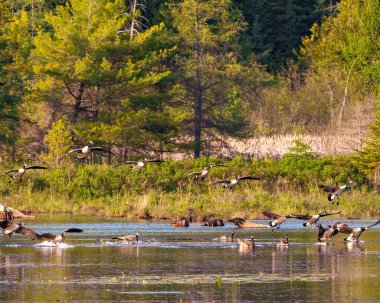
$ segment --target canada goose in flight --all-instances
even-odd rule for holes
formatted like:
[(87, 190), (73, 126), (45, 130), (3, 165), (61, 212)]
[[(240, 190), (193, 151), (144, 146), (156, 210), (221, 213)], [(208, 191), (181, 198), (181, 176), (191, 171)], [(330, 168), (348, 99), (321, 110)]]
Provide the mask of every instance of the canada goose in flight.
[(328, 213), (325, 211), (323, 212), (318, 214), (312, 215), (301, 215), (296, 218), (299, 219), (304, 220), (308, 220), (308, 222), (304, 223), (303, 222), (303, 226), (309, 226), (313, 224), (316, 224), (320, 218), (321, 217), (333, 215), (338, 214), (341, 212), (339, 211), (332, 213)]
[(234, 238), (234, 231), (232, 231), (231, 236), (232, 237), (225, 236), (227, 235), (221, 235), (223, 236), (219, 237), (219, 240), (222, 242), (226, 242), (230, 241), (233, 242)]
[(252, 236), (251, 235), (250, 240), (240, 239), (238, 239), (239, 248), (244, 249), (253, 249), (255, 247), (254, 236)]
[(289, 245), (289, 241), (287, 233), (286, 236), (285, 241), (284, 239), (280, 239), (280, 241), (275, 245), (278, 246), (287, 246)]
[(328, 238), (330, 244), (331, 242), (331, 237), (332, 237), (339, 233), (338, 225), (342, 224), (341, 222), (337, 222), (332, 225), (330, 225), (326, 228), (325, 228), (320, 224), (317, 225), (318, 231), (318, 240), (319, 242), (323, 242), (327, 240)]
[(207, 166), (203, 169), (200, 171), (192, 172), (186, 175), (185, 176), (185, 177), (194, 175), (194, 179), (192, 180), (199, 181), (204, 181), (206, 178), (211, 168), (216, 167), (227, 167), (227, 166), (220, 164), (214, 164), (216, 165), (211, 165)]
[(360, 186), (360, 184), (354, 184), (350, 181), (345, 184), (346, 185), (340, 186), (327, 186), (322, 184), (318, 185), (319, 188), (328, 193), (328, 201), (331, 201), (334, 205), (334, 201), (336, 198), (336, 205), (339, 205), (339, 199), (342, 194), (348, 189), (354, 188)]
[(138, 243), (139, 239), (139, 233), (134, 234), (136, 235), (128, 235), (124, 236), (114, 237), (111, 239), (122, 241), (120, 242), (134, 243)]
[(1, 176), (6, 175), (4, 174), (9, 174), (11, 180), (7, 182), (9, 183), (16, 179), (17, 178), (19, 178), (19, 182), (23, 181), (22, 180), (23, 175), (25, 174), (27, 170), (32, 169), (47, 169), (47, 167), (39, 166), (28, 166), (24, 163), (23, 167), (18, 169), (11, 169), (3, 173)]
[(301, 216), (299, 215), (291, 215), (284, 216), (269, 212), (262, 212), (262, 214), (269, 218), (273, 220), (274, 221), (269, 222), (269, 225), (274, 228), (272, 230), (273, 232), (275, 228), (279, 229), (281, 224), (285, 222), (288, 218), (298, 218)]
[[(100, 147), (94, 147), (87, 145), (84, 147), (71, 150), (67, 153), (59, 158), (57, 162), (58, 166), (60, 164), (62, 160), (69, 156), (69, 155), (73, 153), (77, 153), (74, 159), (74, 160), (83, 159), (87, 157), (90, 152), (99, 151), (103, 152), (104, 153), (108, 153), (114, 155), (116, 158), (116, 154), (115, 154), (111, 151), (104, 149), (106, 148)], [(94, 144), (92, 143), (94, 142), (90, 141), (90, 145)]]
[(38, 239), (45, 239), (55, 244), (60, 243), (62, 243), (65, 239), (65, 233), (79, 233), (84, 231), (82, 229), (74, 228), (69, 228), (61, 233), (61, 234), (56, 235), (56, 234), (49, 233), (45, 233), (40, 235), (38, 235)]
[(238, 184), (243, 180), (260, 180), (260, 178), (258, 177), (247, 176), (241, 177), (238, 176), (236, 179), (226, 180), (220, 180), (214, 183), (215, 184), (222, 184), (222, 185), (224, 188), (225, 189), (229, 188), (231, 190)]
[(348, 227), (347, 224), (343, 224), (340, 226), (338, 226), (338, 228), (339, 232), (347, 234), (349, 234), (349, 236), (344, 239), (344, 241), (349, 242), (358, 242), (358, 240), (362, 233), (368, 229), (380, 223), (380, 220), (378, 220), (378, 221), (371, 225), (367, 226), (352, 228)]
[(122, 165), (127, 164), (133, 164), (135, 165), (131, 166), (131, 169), (135, 170), (139, 170), (137, 171), (141, 172), (141, 169), (146, 166), (147, 163), (155, 163), (166, 162), (163, 160), (157, 159), (152, 159), (154, 160), (135, 161), (126, 161), (116, 165), (112, 166), (112, 168), (115, 168)]

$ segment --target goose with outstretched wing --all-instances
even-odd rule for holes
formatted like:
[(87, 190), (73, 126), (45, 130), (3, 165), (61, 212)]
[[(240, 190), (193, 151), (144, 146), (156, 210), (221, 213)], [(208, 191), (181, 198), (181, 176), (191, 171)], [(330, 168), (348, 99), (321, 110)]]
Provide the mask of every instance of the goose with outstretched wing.
[(368, 226), (357, 227), (353, 228), (349, 227), (347, 224), (343, 224), (337, 227), (340, 233), (349, 234), (349, 236), (344, 239), (344, 241), (349, 242), (358, 242), (359, 238), (362, 234), (363, 232), (380, 223), (380, 220), (379, 220), (374, 223)]
[(207, 166), (200, 171), (191, 172), (183, 177), (194, 176), (194, 181), (204, 181), (206, 178), (208, 174), (211, 169), (211, 168), (218, 167), (226, 167), (225, 165), (219, 164), (214, 164), (216, 165), (211, 165)]
[(90, 145), (87, 145), (82, 148), (79, 148), (71, 150), (67, 153), (59, 158), (57, 162), (58, 165), (66, 158), (71, 155), (71, 154), (76, 153), (74, 160), (83, 159), (87, 157), (90, 153), (98, 151), (103, 153), (107, 153), (111, 154), (116, 157), (116, 153), (115, 155), (113, 152), (102, 147), (96, 146), (90, 146), (94, 143), (91, 141), (90, 140)]
[(307, 222), (303, 223), (303, 226), (309, 226), (317, 223), (321, 217), (329, 216), (333, 215), (340, 214), (340, 211), (335, 212), (331, 213), (328, 213), (325, 211), (318, 214), (312, 215), (301, 215), (296, 218), (302, 220), (307, 220)]
[(241, 183), (241, 181), (246, 180), (260, 180), (260, 178), (259, 177), (247, 176), (240, 177), (238, 176), (237, 178), (229, 180), (230, 179), (220, 180), (214, 183), (215, 184), (222, 184), (222, 186), (224, 189), (228, 189), (232, 190), (235, 186)]
[(339, 199), (344, 192), (348, 189), (350, 189), (361, 186), (359, 185), (361, 184), (354, 184), (350, 181), (345, 184), (346, 185), (340, 186), (327, 186), (323, 184), (318, 185), (319, 188), (328, 194), (327, 199), (328, 197), (328, 201), (330, 201), (334, 204), (335, 200), (336, 201), (336, 205), (339, 205)]
[(287, 219), (292, 218), (296, 218), (296, 219), (303, 216), (304, 215), (291, 215), (293, 214), (287, 215), (281, 215), (265, 211), (261, 213), (263, 214), (263, 215), (273, 220), (268, 224), (272, 227), (273, 227), (272, 232), (275, 228), (279, 229), (281, 224), (283, 224)]
[(39, 239), (42, 239), (47, 240), (55, 244), (61, 243), (64, 242), (66, 233), (79, 233), (83, 232), (83, 230), (78, 228), (70, 228), (64, 231), (60, 234), (44, 233), (39, 235)]
[(21, 168), (15, 169), (11, 169), (3, 173), (1, 176), (6, 175), (7, 175), (12, 179), (7, 182), (9, 183), (18, 178), (20, 183), (22, 181), (22, 177), (23, 177), (27, 170), (34, 169), (47, 169), (47, 167), (35, 165), (31, 166), (29, 166), (24, 163), (23, 167)]
[(157, 159), (153, 159), (151, 160), (131, 161), (126, 161), (119, 164), (113, 166), (112, 168), (114, 168), (118, 167), (122, 165), (128, 164), (132, 164), (131, 169), (136, 170), (140, 172), (142, 168), (146, 167), (147, 163), (159, 163), (166, 162), (163, 160)]

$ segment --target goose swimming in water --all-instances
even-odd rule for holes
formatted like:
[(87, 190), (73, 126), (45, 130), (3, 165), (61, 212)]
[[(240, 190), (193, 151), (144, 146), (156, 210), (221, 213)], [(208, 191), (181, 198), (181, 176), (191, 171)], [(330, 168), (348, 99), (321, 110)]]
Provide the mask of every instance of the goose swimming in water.
[(306, 220), (308, 220), (308, 222), (303, 223), (303, 226), (309, 226), (313, 224), (316, 224), (321, 217), (323, 217), (333, 215), (340, 214), (340, 211), (339, 211), (332, 213), (327, 213), (325, 210), (324, 212), (314, 215), (301, 215), (297, 217), (297, 219)]
[(131, 169), (135, 170), (139, 170), (137, 171), (141, 172), (141, 169), (145, 167), (147, 164), (148, 163), (157, 163), (166, 162), (163, 160), (157, 159), (153, 159), (153, 160), (135, 161), (126, 161), (119, 164), (113, 166), (112, 168), (115, 168), (122, 165), (127, 164), (133, 164), (135, 165), (131, 166)]
[(210, 165), (205, 167), (205, 168), (200, 171), (192, 172), (184, 176), (186, 177), (190, 176), (194, 176), (194, 181), (204, 181), (206, 178), (211, 168), (216, 167), (227, 167), (224, 165), (220, 164), (216, 164), (214, 165)]
[(134, 234), (136, 235), (130, 235), (114, 237), (112, 239), (121, 241), (122, 242), (134, 243), (138, 243), (139, 239), (139, 233)]
[(380, 223), (380, 220), (378, 220), (378, 221), (371, 225), (367, 226), (352, 228), (348, 227), (347, 224), (343, 224), (339, 226), (338, 227), (339, 232), (342, 233), (349, 234), (349, 236), (344, 239), (344, 241), (349, 242), (358, 242), (359, 238), (363, 232)]
[(23, 175), (25, 174), (27, 170), (34, 169), (47, 169), (47, 167), (41, 166), (28, 166), (24, 163), (23, 167), (18, 169), (11, 169), (5, 172), (0, 176), (2, 176), (8, 173), (11, 179), (11, 180), (7, 182), (9, 183), (16, 179), (17, 178), (19, 178), (19, 182), (23, 181), (22, 180)]
[(253, 249), (255, 247), (255, 243), (254, 241), (255, 237), (251, 235), (250, 240), (240, 239), (238, 239), (239, 248), (242, 249)]
[(228, 189), (232, 190), (237, 184), (241, 183), (241, 181), (246, 180), (260, 180), (260, 178), (259, 177), (247, 176), (239, 177), (239, 176), (235, 179), (227, 180), (229, 179), (224, 180), (220, 180), (214, 183), (215, 184), (222, 184), (222, 186), (225, 189), (229, 188)]
[(289, 245), (289, 241), (287, 233), (286, 236), (285, 240), (283, 239), (282, 239), (275, 245), (278, 246), (287, 246)]
[(322, 184), (318, 185), (319, 188), (328, 193), (328, 201), (331, 201), (334, 205), (334, 200), (336, 200), (336, 205), (339, 205), (339, 199), (342, 194), (348, 189), (349, 189), (361, 186), (359, 185), (361, 184), (354, 184), (350, 181), (345, 184), (346, 185), (340, 186), (327, 186)]
[(233, 242), (234, 238), (234, 231), (232, 231), (231, 236), (232, 237), (225, 236), (227, 235), (221, 235), (223, 236), (219, 237), (219, 240), (222, 242), (226, 242), (230, 241)]
[[(91, 152), (99, 151), (104, 153), (108, 153), (114, 155), (116, 158), (116, 154), (115, 154), (111, 151), (104, 149), (106, 148), (100, 147), (94, 147), (87, 145), (84, 147), (71, 150), (67, 153), (59, 158), (57, 162), (58, 166), (60, 164), (62, 160), (69, 156), (69, 155), (73, 153), (77, 153), (74, 159), (74, 160), (83, 159), (87, 157)], [(94, 144), (92, 143), (94, 142), (90, 141), (90, 145)]]

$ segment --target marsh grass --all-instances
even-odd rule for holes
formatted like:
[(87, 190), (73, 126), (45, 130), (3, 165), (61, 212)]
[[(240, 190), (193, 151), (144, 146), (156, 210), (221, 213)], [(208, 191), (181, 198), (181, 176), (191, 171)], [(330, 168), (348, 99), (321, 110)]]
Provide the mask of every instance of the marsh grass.
[[(350, 163), (348, 157), (330, 158), (317, 158), (310, 154), (306, 155), (289, 154), (280, 160), (266, 159), (251, 162), (239, 157), (222, 162), (229, 167), (220, 167), (212, 169), (206, 183), (197, 183), (190, 177), (184, 177), (190, 172), (199, 170), (211, 163), (222, 163), (217, 158), (205, 158), (177, 162), (169, 160), (165, 163), (149, 165), (139, 173), (124, 165), (113, 169), (106, 165), (89, 165), (77, 164), (45, 171), (28, 171), (22, 182), (7, 183), (8, 179), (0, 178), (0, 203), (23, 210), (27, 209), (37, 212), (59, 213), (64, 212), (95, 214), (107, 216), (118, 216), (130, 218), (170, 218), (182, 215), (188, 215), (199, 221), (205, 216), (260, 218), (263, 210), (285, 214), (314, 213), (339, 209), (344, 217), (375, 217), (380, 215), (379, 196), (365, 185), (342, 195), (339, 206), (333, 205), (327, 199), (326, 195), (318, 189), (318, 183), (324, 183), (330, 185), (346, 182), (348, 178), (360, 182), (363, 177)], [(226, 190), (214, 183), (219, 179), (231, 178), (240, 175), (252, 175), (261, 177), (261, 181), (245, 181), (238, 185), (234, 191)]]

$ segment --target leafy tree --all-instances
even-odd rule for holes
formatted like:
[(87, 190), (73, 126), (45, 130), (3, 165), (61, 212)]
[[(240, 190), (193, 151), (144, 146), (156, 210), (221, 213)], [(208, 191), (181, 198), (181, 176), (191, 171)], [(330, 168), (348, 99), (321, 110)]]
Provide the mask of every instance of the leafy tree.
[[(178, 84), (179, 99), (187, 113), (186, 121), (190, 124), (192, 133), (187, 132), (183, 135), (192, 136), (194, 157), (199, 157), (206, 141), (203, 136), (206, 131), (207, 142), (221, 134), (237, 134), (246, 124), (247, 120), (244, 112), (247, 108), (246, 97), (244, 93), (243, 82), (247, 71), (237, 60), (238, 49), (237, 40), (244, 26), (240, 13), (233, 8), (230, 0), (210, 0), (206, 1), (194, 0), (184, 0), (177, 4), (171, 4), (170, 9), (174, 28), (178, 40), (177, 44), (180, 51), (176, 61), (179, 75)], [(249, 66), (252, 75), (256, 69)], [(251, 84), (251, 88), (256, 86)]]
[(311, 71), (321, 74), (324, 78), (334, 75), (343, 80), (342, 87), (343, 85), (344, 94), (339, 105), (338, 116), (338, 128), (341, 122), (343, 113), (347, 104), (349, 89), (351, 94), (362, 95), (370, 92), (378, 94), (380, 91), (380, 45), (379, 41), (380, 21), (380, 6), (379, 1), (375, 0), (362, 1), (354, 0), (342, 0), (338, 5), (339, 14), (326, 18), (322, 24), (313, 26), (311, 36), (303, 38), (303, 46), (300, 52), (300, 58), (309, 65)]
[(72, 137), (70, 131), (70, 125), (67, 117), (63, 117), (58, 120), (54, 122), (51, 128), (48, 132), (45, 137), (45, 141), (49, 144), (49, 153), (44, 156), (44, 160), (48, 162), (56, 163), (59, 158), (60, 157), (68, 152), (73, 144)]
[[(138, 11), (129, 12), (122, 1), (86, 1), (72, 0), (69, 5), (57, 7), (56, 12), (47, 14), (45, 20), (52, 31), (40, 30), (35, 38), (35, 48), (32, 55), (33, 68), (36, 81), (31, 99), (42, 99), (49, 103), (52, 109), (52, 121), (58, 115), (67, 114), (70, 122), (81, 138), (88, 140), (95, 136), (99, 139), (122, 147), (132, 145), (153, 146), (152, 139), (156, 142), (172, 134), (170, 126), (167, 132), (166, 125), (171, 122), (170, 113), (166, 109), (169, 98), (163, 88), (169, 81), (170, 72), (165, 66), (165, 61), (171, 51), (165, 36), (165, 27), (161, 24), (152, 26), (144, 31), (140, 28), (131, 35), (129, 29), (133, 20), (137, 20)], [(150, 120), (146, 119), (155, 116)], [(161, 93), (161, 97), (156, 98)]]
[(352, 157), (352, 161), (354, 165), (358, 167), (361, 171), (377, 185), (380, 185), (380, 105), (377, 105), (374, 119), (372, 121), (370, 128), (370, 135), (364, 143), (364, 147), (362, 149), (358, 150), (356, 154)]
[(21, 121), (28, 123), (20, 113), (21, 103), (28, 89), (28, 85), (31, 75), (28, 63), (28, 59), (32, 46), (32, 41), (29, 30), (30, 28), (30, 21), (26, 13), (22, 13), (17, 17), (13, 17), (7, 8), (0, 4), (0, 98), (0, 140), (12, 147), (12, 158), (14, 162), (15, 143), (18, 137), (18, 130)]

